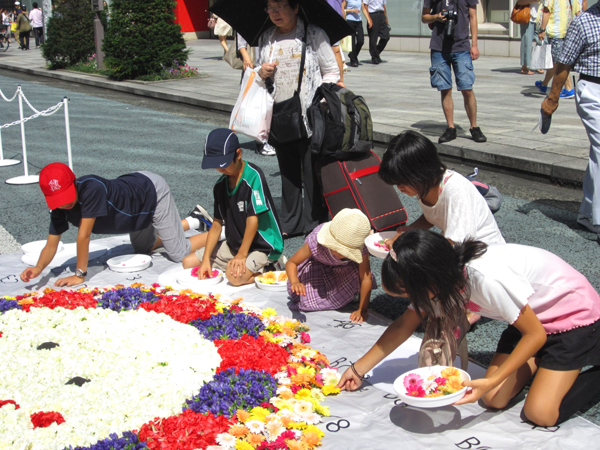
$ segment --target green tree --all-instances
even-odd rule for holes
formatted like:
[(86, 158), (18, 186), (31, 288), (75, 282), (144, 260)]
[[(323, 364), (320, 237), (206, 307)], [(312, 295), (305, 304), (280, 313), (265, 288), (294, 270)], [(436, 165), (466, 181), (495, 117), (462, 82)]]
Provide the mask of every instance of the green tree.
[(103, 49), (105, 53), (105, 64), (112, 72), (111, 78), (120, 79), (133, 79), (141, 76), (159, 73), (165, 67), (171, 67), (175, 64), (185, 64), (187, 60), (189, 51), (186, 47), (180, 27), (175, 21), (174, 9), (176, 5), (175, 0), (112, 0), (111, 5), (111, 11), (108, 29), (105, 35)]
[(47, 37), (45, 42), (42, 46), (42, 55), (50, 63), (50, 69), (61, 69), (82, 62), (95, 52), (94, 31), (93, 26), (94, 14), (89, 0), (64, 0), (57, 3), (47, 26)]

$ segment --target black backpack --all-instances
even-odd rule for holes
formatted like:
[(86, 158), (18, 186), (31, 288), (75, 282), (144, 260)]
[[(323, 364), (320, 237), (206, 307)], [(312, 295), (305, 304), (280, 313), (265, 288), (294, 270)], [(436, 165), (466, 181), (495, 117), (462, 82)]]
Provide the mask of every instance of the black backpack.
[(321, 157), (333, 157), (340, 160), (347, 160), (359, 155), (369, 153), (372, 147), (373, 129), (371, 115), (368, 107), (363, 97), (356, 95), (351, 91), (333, 83), (323, 83), (316, 91), (311, 104), (307, 111), (308, 120), (313, 133), (310, 146), (312, 153)]

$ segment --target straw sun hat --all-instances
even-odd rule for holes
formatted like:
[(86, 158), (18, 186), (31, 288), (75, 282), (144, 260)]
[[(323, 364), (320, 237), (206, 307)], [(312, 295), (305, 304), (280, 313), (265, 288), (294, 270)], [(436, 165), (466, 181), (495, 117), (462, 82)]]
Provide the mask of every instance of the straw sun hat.
[(317, 234), (317, 242), (331, 250), (335, 251), (355, 262), (362, 263), (362, 251), (364, 246), (364, 242), (371, 230), (370, 223), (366, 215), (357, 209), (343, 209), (335, 215), (332, 221), (324, 224)]

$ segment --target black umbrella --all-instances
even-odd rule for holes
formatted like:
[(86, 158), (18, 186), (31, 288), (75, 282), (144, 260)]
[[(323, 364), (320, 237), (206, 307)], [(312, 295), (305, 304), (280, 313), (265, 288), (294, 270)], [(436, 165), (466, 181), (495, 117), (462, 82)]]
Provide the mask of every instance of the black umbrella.
[[(259, 38), (273, 24), (265, 10), (267, 4), (267, 0), (218, 0), (209, 10), (224, 20), (252, 46), (256, 46)], [(299, 17), (308, 22), (318, 26), (324, 30), (332, 44), (353, 33), (353, 29), (347, 24), (346, 20), (342, 17), (324, 0), (300, 0)]]

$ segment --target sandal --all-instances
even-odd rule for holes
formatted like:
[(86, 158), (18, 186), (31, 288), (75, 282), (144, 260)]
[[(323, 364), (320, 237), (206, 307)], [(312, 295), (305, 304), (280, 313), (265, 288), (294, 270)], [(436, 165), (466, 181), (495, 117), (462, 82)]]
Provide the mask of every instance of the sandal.
[(520, 73), (524, 75), (533, 75), (536, 73), (530, 70), (521, 70), (521, 72)]

